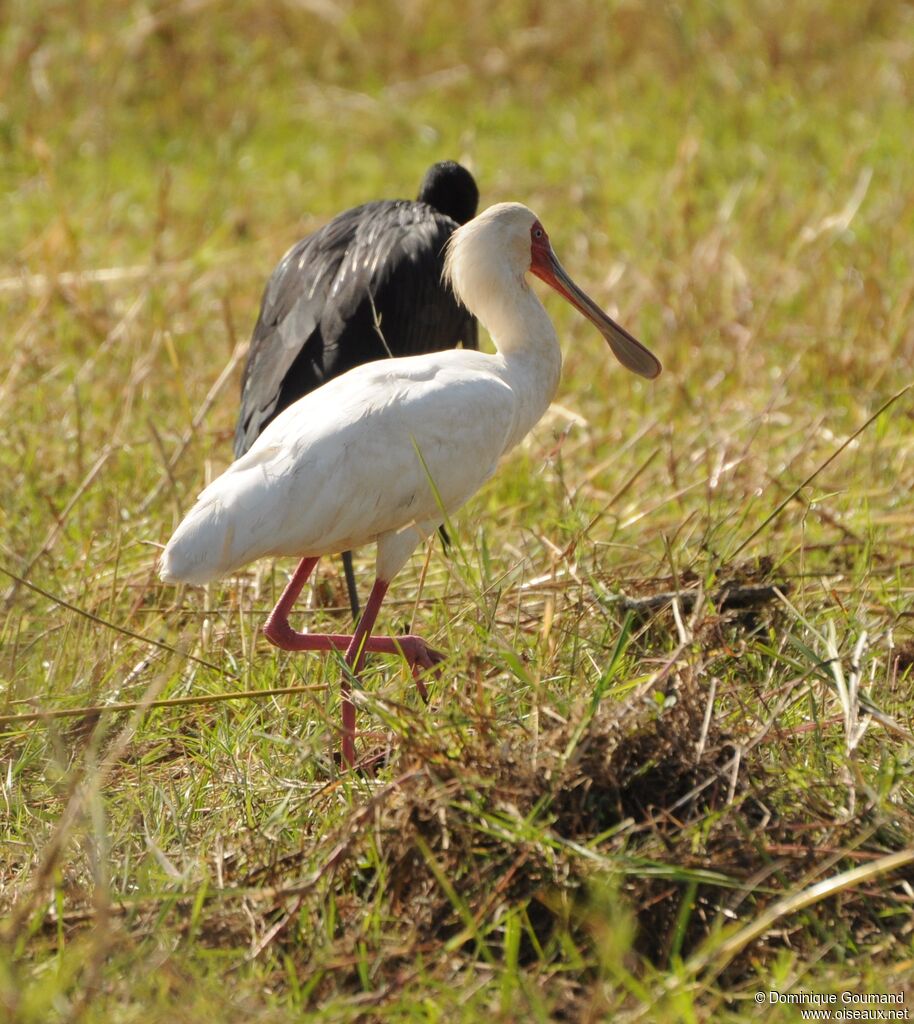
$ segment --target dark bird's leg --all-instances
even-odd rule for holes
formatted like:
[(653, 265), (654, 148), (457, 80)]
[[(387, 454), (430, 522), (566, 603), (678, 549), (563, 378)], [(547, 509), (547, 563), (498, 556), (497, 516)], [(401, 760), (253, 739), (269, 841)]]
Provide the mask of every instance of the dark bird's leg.
[(359, 600), (353, 566), (351, 551), (344, 551), (341, 556), (343, 564), (345, 578), (353, 621), (357, 622), (359, 618), (360, 610)]
[[(271, 643), (282, 649), (292, 651), (345, 651), (345, 659), (353, 678), (358, 676), (367, 653), (401, 654), (409, 663), (420, 694), (427, 702), (427, 690), (420, 676), (421, 670), (432, 669), (443, 659), (443, 655), (433, 649), (421, 638), (412, 634), (397, 637), (369, 635), (389, 585), (388, 581), (376, 579), (363, 614), (353, 635), (297, 633), (290, 625), (288, 615), (316, 564), (318, 558), (304, 558), (300, 563), (263, 627), (264, 634)], [(352, 767), (355, 763), (355, 707), (352, 701), (350, 676), (345, 675), (342, 685), (342, 750), (344, 763)]]

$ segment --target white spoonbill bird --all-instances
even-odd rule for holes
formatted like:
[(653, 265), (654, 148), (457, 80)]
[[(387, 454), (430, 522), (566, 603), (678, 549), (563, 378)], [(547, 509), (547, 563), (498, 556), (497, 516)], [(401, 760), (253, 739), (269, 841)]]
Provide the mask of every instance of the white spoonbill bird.
[[(164, 549), (159, 570), (164, 581), (203, 584), (266, 556), (297, 556), (302, 560), (263, 628), (270, 642), (284, 650), (343, 651), (352, 676), (358, 678), (366, 652), (401, 653), (409, 662), (424, 697), (421, 670), (434, 667), (443, 657), (418, 636), (372, 636), (372, 630), (389, 584), (419, 543), (455, 512), (495, 473), (499, 460), (531, 430), (547, 409), (558, 387), (562, 357), (553, 325), (525, 277), (528, 270), (551, 286), (595, 325), (623, 366), (649, 379), (660, 374), (660, 362), (575, 285), (556, 258), (540, 220), (523, 204), (505, 203), (491, 207), (452, 233), (443, 270), (456, 295), (491, 333), (497, 353), (458, 349), (366, 363), (340, 375), (287, 407), (266, 428), (246, 454), (203, 491)], [(290, 626), (289, 612), (320, 557), (372, 543), (377, 543), (376, 580), (354, 635), (299, 633)], [(342, 682), (342, 755), (345, 765), (355, 765), (355, 711), (348, 674)]]
[[(442, 279), (445, 243), (456, 228), (476, 215), (479, 191), (470, 172), (452, 160), (433, 164), (424, 177), (417, 201), (379, 200), (345, 211), (289, 249), (268, 281), (242, 377), (242, 395), (234, 442), (235, 458), (243, 456), (270, 421), (294, 401), (358, 364), (393, 356), (413, 355), (458, 346), (477, 348), (477, 324)], [(350, 552), (343, 552), (343, 561), (353, 618), (358, 618), (359, 606)]]

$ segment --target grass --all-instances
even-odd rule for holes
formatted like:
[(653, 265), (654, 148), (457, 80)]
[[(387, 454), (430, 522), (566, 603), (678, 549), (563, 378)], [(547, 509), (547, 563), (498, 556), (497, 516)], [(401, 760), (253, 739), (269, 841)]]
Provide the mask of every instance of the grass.
[[(11, 3), (0, 36), (0, 301), (2, 305), (0, 607), (0, 1008), (10, 1021), (545, 1020), (798, 1021), (798, 1005), (755, 1001), (757, 991), (911, 995), (912, 828), (912, 422), (914, 175), (909, 155), (914, 19), (905, 3), (532, 4), (384, 5), (191, 2), (119, 5)], [(412, 195), (427, 164), (447, 156), (471, 163), (486, 203), (517, 198), (537, 210), (567, 268), (662, 357), (666, 373), (653, 385), (621, 373), (587, 325), (549, 299), (567, 357), (558, 404), (455, 522), (453, 552), (416, 559), (394, 584), (385, 619), (451, 653), (427, 711), (396, 661), (370, 659), (359, 723), (385, 733), (389, 759), (374, 778), (340, 775), (333, 764), (340, 664), (270, 651), (257, 632), (290, 566), (265, 564), (204, 591), (163, 588), (154, 576), (155, 555), (202, 482), (228, 464), (238, 370), (266, 275), (288, 245), (336, 211), (377, 195)], [(326, 559), (305, 622), (340, 629), (345, 601), (338, 565)], [(722, 587), (774, 586), (762, 607), (728, 607)], [(641, 599), (664, 592), (689, 595), (656, 608)], [(368, 584), (372, 553), (360, 552), (359, 577)]]

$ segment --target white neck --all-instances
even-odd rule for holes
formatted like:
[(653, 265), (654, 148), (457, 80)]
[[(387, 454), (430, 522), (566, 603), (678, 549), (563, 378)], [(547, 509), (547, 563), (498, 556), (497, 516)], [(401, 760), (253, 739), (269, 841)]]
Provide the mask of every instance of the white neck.
[(544, 308), (528, 284), (526, 276), (531, 260), (531, 231), (535, 222), (534, 214), (519, 204), (498, 204), (458, 229), (451, 237), (445, 262), (445, 274), (458, 297), (489, 331), (498, 350), (499, 373), (516, 397), (514, 423), (505, 451), (519, 441), (545, 413), (558, 387), (561, 369), (561, 353), (554, 328)]
[(488, 330), (503, 361), (505, 381), (518, 398), (518, 415), (507, 448), (512, 447), (526, 435), (545, 413), (558, 388), (562, 365), (561, 352), (554, 327), (544, 307), (523, 276), (515, 276), (474, 294), (471, 310)]

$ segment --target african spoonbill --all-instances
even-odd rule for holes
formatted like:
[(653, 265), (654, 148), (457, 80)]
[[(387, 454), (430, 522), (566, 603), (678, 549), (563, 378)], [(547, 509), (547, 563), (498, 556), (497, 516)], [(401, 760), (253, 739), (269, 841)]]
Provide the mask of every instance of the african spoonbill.
[[(292, 402), (356, 365), (378, 359), (424, 353), (452, 347), (478, 348), (476, 323), (442, 280), (444, 246), (454, 229), (475, 215), (479, 192), (471, 173), (453, 160), (432, 164), (424, 178), (416, 201), (382, 199), (345, 211), (288, 250), (266, 285), (242, 377), (242, 394), (234, 441), (235, 458), (243, 456), (266, 426)], [(350, 552), (345, 551), (343, 561), (353, 618), (357, 619), (359, 608)]]
[[(650, 379), (660, 374), (661, 364), (643, 345), (606, 315), (570, 278), (557, 259), (541, 222), (523, 204), (505, 203), (493, 206), (452, 233), (445, 261), (445, 274), (459, 300), (490, 330), (497, 353), (451, 350), (363, 364), (328, 382), (288, 407), (269, 424), (248, 452), (205, 489), (179, 526), (161, 555), (160, 574), (164, 581), (202, 584), (230, 573), (261, 557), (295, 555), (302, 560), (263, 628), (270, 643), (289, 651), (343, 651), (352, 676), (357, 679), (367, 652), (402, 653), (411, 666), (424, 696), (420, 674), (443, 658), (419, 636), (375, 636), (371, 633), (388, 586), (419, 543), (460, 507), (494, 474), (500, 458), (523, 438), (547, 410), (560, 382), (561, 354), (554, 326), (525, 278), (528, 271), (547, 283), (595, 325), (625, 368)], [(362, 617), (352, 635), (299, 633), (289, 624), (289, 612), (321, 555), (377, 543), (376, 579)], [(355, 711), (348, 674), (342, 681), (342, 754), (344, 765), (355, 765)]]

